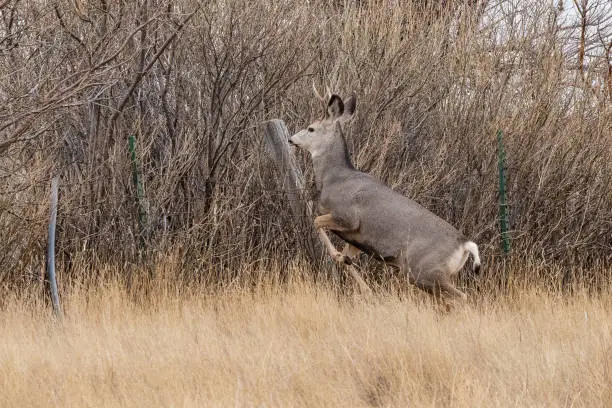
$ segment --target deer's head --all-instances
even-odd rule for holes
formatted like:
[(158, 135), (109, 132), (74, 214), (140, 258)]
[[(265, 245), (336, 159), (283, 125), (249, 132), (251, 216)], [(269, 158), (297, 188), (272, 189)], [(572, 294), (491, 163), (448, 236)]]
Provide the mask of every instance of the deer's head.
[(325, 117), (310, 124), (307, 128), (300, 131), (289, 138), (289, 143), (309, 151), (312, 157), (318, 156), (327, 150), (341, 135), (341, 130), (340, 125), (348, 120), (352, 119), (356, 106), (356, 98), (354, 95), (343, 101), (339, 96), (334, 94), (330, 98), (328, 102)]

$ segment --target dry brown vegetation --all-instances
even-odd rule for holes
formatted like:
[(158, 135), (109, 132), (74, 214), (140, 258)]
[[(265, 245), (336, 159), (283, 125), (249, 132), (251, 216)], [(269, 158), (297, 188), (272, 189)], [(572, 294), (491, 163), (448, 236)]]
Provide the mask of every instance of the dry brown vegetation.
[[(496, 130), (503, 129), (508, 155), (508, 192), (514, 252), (548, 264), (578, 265), (587, 271), (592, 264), (609, 262), (612, 200), (611, 123), (607, 2), (587, 1), (584, 39), (560, 9), (535, 1), (401, 2), (401, 8), (389, 1), (240, 2), (143, 1), (125, 2), (87, 1), (27, 2), (12, 0), (2, 4), (0, 24), (0, 204), (0, 280), (6, 285), (24, 285), (40, 274), (48, 213), (49, 177), (61, 176), (58, 234), (60, 274), (74, 277), (74, 261), (155, 264), (155, 253), (179, 254), (185, 265), (183, 273), (208, 282), (229, 282), (244, 263), (271, 264), (303, 257), (309, 220), (296, 220), (290, 212), (273, 163), (268, 160), (262, 141), (261, 122), (280, 117), (295, 131), (323, 110), (311, 91), (313, 82), (345, 95), (354, 91), (360, 101), (356, 119), (347, 130), (348, 143), (357, 166), (374, 174), (457, 226), (480, 245), (486, 266), (498, 261)], [(127, 139), (136, 136), (137, 159), (144, 186), (140, 220)], [(310, 181), (308, 157), (300, 156)], [(317, 269), (328, 268), (317, 259), (310, 259)], [(577, 70), (579, 48), (586, 56)]]
[[(612, 402), (612, 257), (612, 84), (610, 2), (581, 0), (575, 28), (562, 10), (540, 1), (216, 1), (0, 1), (0, 406), (230, 406), (610, 406)], [(337, 267), (307, 251), (312, 219), (295, 219), (262, 139), (262, 122), (281, 117), (292, 131), (304, 126), (324, 109), (311, 92), (313, 82), (343, 95), (356, 92), (359, 108), (345, 135), (355, 163), (451, 222), (479, 245), (484, 268), (481, 278), (461, 274), (458, 286), (469, 294), (469, 305), (447, 313), (407, 285), (405, 278), (367, 258), (357, 264), (373, 291), (371, 297), (357, 293)], [(42, 280), (50, 177), (61, 177), (58, 222), (58, 265), (64, 320), (51, 320)], [(505, 258), (499, 248), (496, 132), (503, 129), (507, 153), (508, 195), (513, 252)], [(134, 136), (144, 196), (138, 201), (127, 137)], [(308, 156), (298, 155), (307, 180), (312, 180)], [(310, 183), (303, 199), (315, 195)]]

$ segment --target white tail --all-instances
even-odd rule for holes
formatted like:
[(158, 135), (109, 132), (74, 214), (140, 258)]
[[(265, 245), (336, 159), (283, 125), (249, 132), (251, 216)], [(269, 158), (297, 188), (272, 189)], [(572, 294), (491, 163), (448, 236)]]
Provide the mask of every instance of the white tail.
[(479, 273), (480, 269), (481, 262), (480, 260), (478, 248), (476, 244), (472, 241), (467, 241), (464, 245), (465, 250), (472, 254), (473, 258), (473, 272), (477, 274)]

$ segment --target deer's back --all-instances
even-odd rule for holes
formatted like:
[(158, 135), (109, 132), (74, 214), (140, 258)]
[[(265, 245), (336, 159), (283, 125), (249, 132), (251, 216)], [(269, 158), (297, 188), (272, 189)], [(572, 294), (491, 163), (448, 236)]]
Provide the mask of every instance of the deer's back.
[[(414, 201), (391, 189), (367, 173), (352, 171), (322, 189), (319, 203), (323, 211), (332, 212), (336, 218), (359, 222), (357, 231), (338, 233), (340, 237), (366, 252), (391, 260), (398, 257), (402, 251), (409, 250), (416, 253), (430, 253), (432, 248), (455, 248), (457, 244), (466, 240), (461, 233), (445, 221)], [(440, 252), (440, 258), (449, 254)]]

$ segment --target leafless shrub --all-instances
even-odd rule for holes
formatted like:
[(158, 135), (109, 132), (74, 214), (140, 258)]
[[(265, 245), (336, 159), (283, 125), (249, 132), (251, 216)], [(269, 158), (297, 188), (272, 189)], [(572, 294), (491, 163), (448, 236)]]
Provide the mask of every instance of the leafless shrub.
[[(578, 44), (560, 10), (534, 2), (430, 2), (344, 2), (241, 2), (143, 1), (133, 2), (24, 2), (5, 1), (0, 10), (0, 173), (1, 281), (20, 284), (39, 276), (44, 244), (48, 182), (52, 174), (62, 175), (58, 228), (63, 273), (68, 273), (75, 257), (89, 259), (93, 271), (99, 262), (125, 264), (147, 260), (154, 271), (158, 252), (181, 259), (185, 276), (219, 283), (232, 281), (244, 264), (280, 264), (306, 256), (301, 244), (306, 231), (296, 230), (276, 174), (262, 147), (261, 121), (282, 117), (291, 129), (298, 129), (323, 110), (311, 92), (312, 81), (343, 94), (356, 91), (361, 109), (346, 136), (356, 165), (371, 172), (453, 223), (484, 247), (485, 264), (498, 258), (496, 130), (503, 129), (508, 153), (509, 198), (515, 257), (529, 256), (564, 265), (609, 264), (612, 198), (611, 173), (609, 46), (604, 25), (596, 24), (588, 47)], [(143, 179), (145, 220), (140, 226), (127, 138), (136, 136), (138, 165)], [(581, 46), (589, 62), (577, 76), (574, 62)], [(300, 156), (308, 177), (308, 159)]]

